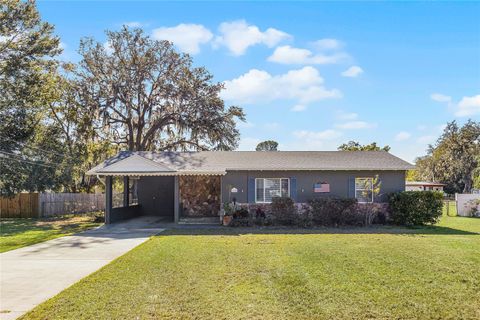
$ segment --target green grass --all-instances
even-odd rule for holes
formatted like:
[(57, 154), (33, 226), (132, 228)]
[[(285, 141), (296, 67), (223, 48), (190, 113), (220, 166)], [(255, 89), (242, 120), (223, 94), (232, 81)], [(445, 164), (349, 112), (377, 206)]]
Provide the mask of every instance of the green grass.
[(447, 202), (444, 201), (443, 211), (443, 215), (456, 216), (457, 214), (456, 206), (455, 201), (451, 200), (450, 200)]
[(301, 230), (281, 229), (224, 229), (172, 230), (153, 238), (26, 314), (23, 319), (273, 319), (480, 319), (480, 219), (455, 217), (444, 217), (437, 227), (410, 229), (387, 227), (378, 228)]
[(8, 218), (0, 219), (0, 253), (45, 241), (83, 231), (101, 225), (95, 221), (95, 214), (83, 214), (81, 215), (67, 215), (55, 217), (39, 219), (25, 218)]

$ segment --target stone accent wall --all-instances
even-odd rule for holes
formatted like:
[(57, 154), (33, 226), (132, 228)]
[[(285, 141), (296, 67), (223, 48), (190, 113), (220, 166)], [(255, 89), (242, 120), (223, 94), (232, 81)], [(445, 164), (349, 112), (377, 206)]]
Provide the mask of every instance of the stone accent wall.
[(183, 217), (205, 217), (218, 216), (221, 202), (220, 201), (221, 180), (220, 176), (179, 176), (179, 183), (180, 205), (180, 215)]

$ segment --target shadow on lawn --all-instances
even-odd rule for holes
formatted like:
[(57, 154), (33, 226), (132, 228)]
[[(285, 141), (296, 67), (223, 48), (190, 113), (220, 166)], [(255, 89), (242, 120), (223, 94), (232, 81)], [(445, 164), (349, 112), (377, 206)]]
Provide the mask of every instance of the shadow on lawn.
[(22, 218), (20, 219), (2, 219), (1, 224), (0, 232), (1, 236), (12, 236), (23, 233), (29, 231), (44, 231), (56, 229), (51, 225), (37, 225), (38, 220), (31, 218)]
[(62, 221), (59, 219), (55, 220), (39, 219), (35, 219), (25, 218), (23, 219), (4, 219), (1, 221), (0, 234), (3, 237), (13, 236), (20, 235), (26, 232), (32, 232), (49, 231), (58, 233), (62, 233), (74, 231), (78, 230), (80, 231), (83, 225), (88, 224), (87, 222), (74, 222), (63, 225), (50, 224), (49, 222)]
[(365, 227), (341, 227), (337, 228), (331, 227), (303, 228), (273, 227), (235, 227), (195, 226), (191, 225), (187, 227), (185, 226), (180, 227), (172, 226), (160, 234), (160, 236), (177, 235), (214, 235), (237, 236), (249, 234), (386, 234), (409, 235), (480, 235), (480, 233), (473, 232), (440, 226), (432, 226), (414, 227), (410, 228), (394, 226), (376, 226), (364, 228)]

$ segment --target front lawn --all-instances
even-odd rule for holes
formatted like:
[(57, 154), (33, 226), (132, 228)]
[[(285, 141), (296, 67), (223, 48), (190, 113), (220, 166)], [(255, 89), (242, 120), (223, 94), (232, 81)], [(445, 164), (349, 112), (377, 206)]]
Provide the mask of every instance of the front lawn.
[(439, 227), (408, 229), (387, 227), (364, 229), (277, 230), (239, 229), (228, 228), (224, 229), (172, 230), (155, 237), (39, 306), (21, 319), (279, 319), (480, 319), (480, 219), (455, 217), (444, 217)]
[(66, 215), (62, 216), (38, 219), (28, 218), (8, 218), (0, 219), (0, 252), (3, 252), (34, 244), (60, 237), (80, 232), (100, 225), (94, 214), (83, 214), (79, 215)]

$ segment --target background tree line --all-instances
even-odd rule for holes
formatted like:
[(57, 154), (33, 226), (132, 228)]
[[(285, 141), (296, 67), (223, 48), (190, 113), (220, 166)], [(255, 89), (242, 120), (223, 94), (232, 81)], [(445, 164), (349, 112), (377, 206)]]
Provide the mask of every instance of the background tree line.
[[(440, 182), (446, 184), (444, 191), (449, 194), (458, 193), (469, 193), (474, 189), (480, 189), (480, 122), (476, 122), (472, 120), (468, 120), (463, 126), (459, 126), (455, 121), (448, 123), (440, 136), (433, 145), (429, 145), (425, 156), (419, 157), (415, 160), (416, 169), (407, 172), (407, 180), (414, 181), (423, 181)], [(379, 147), (376, 142), (363, 145), (356, 141), (350, 141), (339, 146), (337, 150), (346, 151), (390, 151), (390, 146)]]
[(441, 182), (446, 184), (445, 191), (451, 194), (458, 192), (470, 193), (473, 188), (480, 189), (480, 122), (469, 120), (463, 126), (459, 126), (455, 121), (448, 123), (443, 132), (436, 142), (432, 145), (430, 145), (425, 156), (417, 158), (416, 163), (416, 170), (410, 172), (407, 178), (410, 180), (423, 180)]

